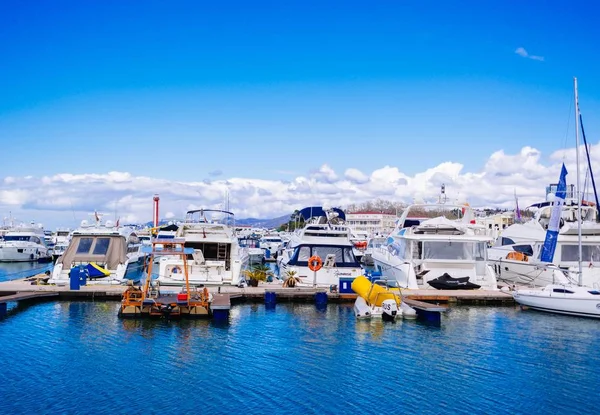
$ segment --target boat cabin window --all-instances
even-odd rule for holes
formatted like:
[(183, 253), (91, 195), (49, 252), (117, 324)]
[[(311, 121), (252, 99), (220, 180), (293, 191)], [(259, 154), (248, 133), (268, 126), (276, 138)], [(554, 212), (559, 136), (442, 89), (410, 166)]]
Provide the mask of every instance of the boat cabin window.
[(563, 293), (574, 294), (574, 292), (566, 289), (559, 288), (555, 288), (554, 287), (553, 292), (558, 293)]
[(515, 245), (517, 246), (513, 246), (513, 250), (524, 254), (529, 256), (533, 256), (534, 255), (532, 246), (530, 245)]
[(484, 242), (479, 242), (474, 244), (474, 259), (477, 261), (484, 261), (487, 259), (486, 256), (486, 243)]
[(423, 241), (422, 248), (422, 259), (427, 260), (474, 260), (474, 251), (473, 242), (440, 241)]
[(92, 254), (95, 255), (104, 255), (107, 253), (110, 242), (110, 238), (98, 238), (94, 247), (94, 249)]
[(291, 265), (303, 265), (307, 264), (310, 257), (317, 254), (324, 262), (328, 255), (334, 255), (336, 265), (341, 266), (343, 265), (348, 266), (357, 266), (358, 263), (351, 247), (327, 246), (299, 246), (297, 249), (290, 262)]
[(510, 239), (512, 238), (502, 237), (502, 241), (501, 239), (502, 245), (511, 245), (515, 244), (514, 240)]
[(589, 294), (596, 295), (600, 295), (600, 291), (596, 290), (591, 290), (587, 292), (591, 293)]
[(300, 261), (308, 261), (311, 256), (311, 252), (310, 247), (306, 246), (301, 246), (303, 247), (300, 247), (297, 260)]
[[(562, 262), (578, 262), (578, 244), (561, 244), (561, 253), (560, 257)], [(581, 260), (585, 262), (600, 262), (600, 245), (582, 245), (582, 256)]]
[(4, 238), (5, 241), (23, 241), (27, 242), (30, 241), (31, 236), (25, 235), (5, 235)]
[(406, 258), (408, 255), (409, 249), (408, 251), (406, 241), (404, 238), (394, 237), (392, 242), (391, 240), (388, 244), (387, 248), (390, 253), (401, 258)]
[(89, 253), (93, 240), (93, 238), (80, 238), (76, 253), (79, 254), (85, 254)]
[(385, 241), (382, 239), (371, 239), (368, 244), (368, 248), (378, 248), (382, 246)]

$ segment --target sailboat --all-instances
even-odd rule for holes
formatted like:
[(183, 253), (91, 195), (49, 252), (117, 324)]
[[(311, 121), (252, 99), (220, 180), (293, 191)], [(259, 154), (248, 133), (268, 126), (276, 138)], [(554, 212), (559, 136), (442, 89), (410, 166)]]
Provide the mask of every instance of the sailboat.
[[(578, 209), (578, 247), (579, 251), (578, 260), (578, 283), (571, 282), (566, 284), (550, 284), (539, 290), (517, 290), (513, 292), (513, 298), (523, 307), (547, 312), (585, 317), (600, 318), (600, 291), (582, 285), (581, 205), (581, 198), (579, 198)], [(554, 206), (545, 241), (542, 254), (542, 261), (552, 262), (559, 226), (562, 205), (566, 197), (566, 178), (567, 172), (563, 163), (560, 177), (555, 196)], [(576, 131), (577, 190), (580, 191), (579, 133), (579, 123), (580, 119), (578, 103), (577, 84), (577, 78), (574, 78)]]

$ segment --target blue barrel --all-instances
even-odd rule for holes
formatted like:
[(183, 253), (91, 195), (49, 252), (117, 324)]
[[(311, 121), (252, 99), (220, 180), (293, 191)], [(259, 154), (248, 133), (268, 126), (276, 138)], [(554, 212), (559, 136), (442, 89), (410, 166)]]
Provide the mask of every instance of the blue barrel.
[(268, 308), (273, 308), (276, 304), (276, 293), (274, 292), (270, 292), (266, 291), (265, 294), (265, 306)]
[(70, 290), (79, 290), (81, 286), (86, 285), (88, 272), (86, 268), (82, 266), (73, 267), (70, 271), (69, 275), (70, 283)]
[(317, 292), (315, 295), (315, 302), (316, 306), (320, 308), (328, 306), (327, 305), (328, 297), (326, 292)]

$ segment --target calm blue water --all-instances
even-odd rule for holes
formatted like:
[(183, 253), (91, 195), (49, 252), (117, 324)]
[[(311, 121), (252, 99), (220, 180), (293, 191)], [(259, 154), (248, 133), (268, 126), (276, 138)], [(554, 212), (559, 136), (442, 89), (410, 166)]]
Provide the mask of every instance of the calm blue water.
[(454, 308), (437, 328), (409, 320), (392, 323), (355, 321), (351, 305), (330, 305), (325, 313), (311, 305), (278, 304), (275, 310), (265, 310), (264, 305), (235, 305), (228, 325), (217, 325), (209, 321), (137, 321), (117, 319), (117, 302), (47, 302), (23, 308), (17, 306), (0, 324), (0, 360), (3, 364), (0, 413), (139, 414), (230, 413), (325, 414), (475, 413), (597, 413), (596, 393), (600, 384), (600, 340), (597, 321), (520, 311), (513, 308)]
[(0, 263), (0, 282), (5, 281), (22, 278), (29, 277), (38, 273), (42, 273), (47, 270), (51, 270), (53, 265), (52, 263), (24, 262), (14, 262), (12, 263)]

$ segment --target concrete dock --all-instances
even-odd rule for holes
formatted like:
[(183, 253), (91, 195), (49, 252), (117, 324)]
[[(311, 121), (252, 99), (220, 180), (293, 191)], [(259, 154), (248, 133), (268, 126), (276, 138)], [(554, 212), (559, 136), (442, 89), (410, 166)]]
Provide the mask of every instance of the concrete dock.
[[(334, 303), (354, 302), (357, 294), (329, 292), (325, 289), (304, 287), (284, 288), (278, 283), (264, 283), (257, 287), (215, 286), (207, 287), (213, 295), (220, 294), (226, 295), (233, 302), (241, 301), (264, 302), (265, 292), (274, 292), (278, 301), (312, 302), (317, 292), (326, 292), (328, 301)], [(119, 285), (89, 285), (83, 286), (78, 290), (71, 290), (66, 286), (44, 285), (38, 285), (21, 279), (4, 282), (0, 282), (0, 296), (21, 293), (47, 293), (52, 294), (59, 300), (111, 300), (120, 301), (123, 293), (127, 287)], [(515, 305), (512, 294), (500, 291), (482, 290), (439, 290), (423, 289), (421, 290), (402, 290), (402, 295), (407, 298), (420, 301), (461, 305)], [(165, 291), (179, 291), (179, 287), (161, 287)], [(219, 302), (225, 302), (224, 296), (219, 296)]]

